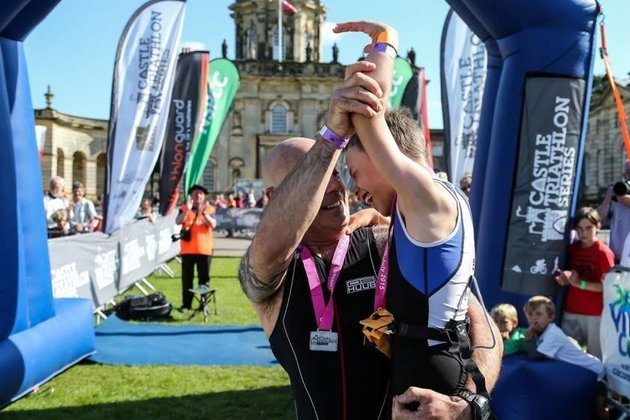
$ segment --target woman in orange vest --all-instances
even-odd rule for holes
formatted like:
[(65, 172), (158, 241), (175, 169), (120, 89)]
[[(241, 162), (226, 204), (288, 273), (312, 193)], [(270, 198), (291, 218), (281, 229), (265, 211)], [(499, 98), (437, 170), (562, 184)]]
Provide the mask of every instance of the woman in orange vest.
[(205, 200), (208, 192), (202, 185), (192, 185), (188, 191), (188, 199), (186, 204), (181, 206), (176, 221), (177, 225), (182, 225), (181, 239), (182, 275), (182, 301), (181, 312), (186, 312), (191, 309), (193, 294), (189, 291), (193, 288), (194, 268), (196, 264), (199, 284), (208, 286), (210, 279), (209, 275), (213, 245), (212, 231), (216, 226), (216, 220), (212, 217), (216, 209)]

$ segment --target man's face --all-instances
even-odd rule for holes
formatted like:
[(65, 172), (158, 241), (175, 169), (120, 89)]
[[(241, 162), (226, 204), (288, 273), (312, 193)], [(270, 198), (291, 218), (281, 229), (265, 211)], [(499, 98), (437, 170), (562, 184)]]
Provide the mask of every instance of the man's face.
[(193, 205), (195, 206), (199, 206), (205, 202), (205, 193), (200, 190), (196, 189), (191, 192), (191, 197), (193, 201)]
[(347, 152), (346, 157), (346, 161), (351, 175), (355, 181), (356, 185), (356, 195), (358, 199), (363, 201), (372, 206), (382, 214), (386, 216), (390, 215), (392, 203), (395, 193), (394, 189), (385, 181), (369, 158), (366, 152), (361, 150), (357, 147), (350, 147)]
[(53, 196), (56, 197), (60, 196), (62, 194), (64, 185), (63, 184), (63, 183), (57, 180), (53, 181), (51, 181), (50, 187), (50, 191)]
[(319, 210), (314, 220), (309, 229), (308, 236), (312, 238), (315, 237), (324, 236), (333, 232), (342, 232), (349, 221), (349, 209), (346, 191), (343, 183), (339, 177), (339, 173), (335, 170), (329, 181)]

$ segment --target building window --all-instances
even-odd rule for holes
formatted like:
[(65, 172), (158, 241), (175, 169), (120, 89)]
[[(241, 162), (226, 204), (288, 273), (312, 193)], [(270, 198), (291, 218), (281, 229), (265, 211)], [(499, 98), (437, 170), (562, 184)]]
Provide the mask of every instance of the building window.
[(58, 148), (57, 151), (56, 173), (56, 175), (61, 177), (65, 177), (65, 156), (63, 150)]
[(283, 134), (288, 132), (287, 112), (287, 108), (281, 104), (275, 104), (272, 109), (272, 114), (270, 132), (276, 134)]
[(245, 57), (248, 59), (256, 59), (255, 53), (256, 49), (256, 33), (252, 25), (247, 31), (246, 38), (246, 52)]
[(591, 155), (587, 154), (584, 157), (584, 163), (583, 167), (584, 177), (584, 181), (585, 187), (589, 187), (592, 185), (591, 170), (591, 161), (590, 156)]
[[(278, 60), (279, 54), (278, 55), (279, 48), (278, 29), (277, 25), (274, 29), (273, 36), (273, 58), (274, 60)], [(282, 57), (283, 62), (286, 58), (286, 30), (284, 26), (283, 27), (283, 32), (282, 30), (283, 35), (282, 56)]]
[(606, 180), (604, 174), (604, 151), (600, 149), (600, 150), (597, 151), (597, 186), (600, 187), (606, 186)]
[(203, 173), (203, 184), (209, 191), (214, 192), (216, 188), (215, 187), (215, 179), (216, 163), (211, 159), (209, 159)]
[(79, 181), (85, 185), (87, 184), (86, 180), (85, 167), (86, 158), (84, 154), (80, 152), (75, 152), (73, 156), (72, 171), (72, 183)]
[(97, 156), (96, 162), (97, 166), (96, 179), (97, 179), (96, 186), (96, 193), (97, 197), (102, 195), (104, 193), (105, 177), (107, 159), (106, 154), (102, 153)]

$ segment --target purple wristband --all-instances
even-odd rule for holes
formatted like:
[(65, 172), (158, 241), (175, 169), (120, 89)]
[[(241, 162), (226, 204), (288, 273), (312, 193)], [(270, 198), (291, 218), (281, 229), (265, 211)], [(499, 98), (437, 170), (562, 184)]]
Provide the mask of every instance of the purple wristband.
[(385, 53), (390, 57), (395, 60), (397, 53), (396, 49), (394, 47), (387, 43), (382, 43), (380, 42), (373, 45), (372, 52), (381, 52)]
[(323, 139), (332, 144), (336, 146), (337, 148), (342, 149), (348, 144), (349, 138), (345, 138), (341, 137), (334, 132), (325, 125), (320, 129), (319, 134)]

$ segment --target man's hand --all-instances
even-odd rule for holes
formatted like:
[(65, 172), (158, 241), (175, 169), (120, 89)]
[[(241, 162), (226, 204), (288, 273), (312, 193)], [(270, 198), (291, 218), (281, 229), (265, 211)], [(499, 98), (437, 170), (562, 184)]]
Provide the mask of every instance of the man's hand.
[[(392, 407), (392, 420), (419, 419), (467, 419), (471, 418), (471, 411), (468, 402), (458, 397), (447, 396), (428, 389), (413, 387), (409, 387), (401, 396), (394, 397)], [(417, 410), (413, 411), (406, 408), (405, 404), (415, 403), (419, 403)]]
[(383, 93), (378, 84), (372, 79), (364, 74), (373, 71), (376, 67), (374, 63), (364, 61), (348, 66), (344, 83), (337, 88), (333, 94), (330, 102), (327, 121), (326, 125), (340, 137), (347, 138), (354, 134), (354, 128), (351, 123), (350, 118), (350, 113), (358, 113), (368, 118), (372, 118), (383, 108), (380, 99)]
[(359, 211), (351, 215), (347, 229), (347, 234), (350, 234), (356, 230), (365, 227), (382, 224), (389, 224), (390, 218), (381, 215), (378, 211), (373, 208), (368, 208)]

